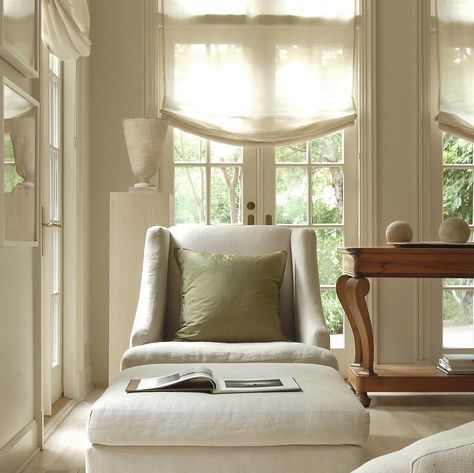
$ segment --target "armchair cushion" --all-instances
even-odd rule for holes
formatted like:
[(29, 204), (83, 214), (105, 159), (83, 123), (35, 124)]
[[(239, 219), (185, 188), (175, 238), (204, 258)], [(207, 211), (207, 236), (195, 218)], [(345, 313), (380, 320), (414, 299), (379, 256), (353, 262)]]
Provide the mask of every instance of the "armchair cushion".
[(366, 463), (359, 468), (352, 473), (442, 473), (446, 472), (453, 473), (465, 473), (474, 471), (474, 421), (460, 426), (422, 439), (398, 451), (378, 457)]
[(175, 254), (182, 276), (181, 328), (176, 334), (177, 340), (227, 342), (263, 342), (287, 340), (283, 333), (279, 316), (279, 292), (285, 267), (286, 257), (285, 251), (253, 256), (227, 255), (209, 253), (177, 248)]
[(273, 363), (284, 362), (311, 363), (324, 365), (338, 369), (337, 359), (329, 350), (315, 346), (296, 342), (268, 342), (246, 343), (192, 342), (180, 341), (169, 341), (144, 344), (128, 349), (122, 357), (121, 370), (131, 367), (145, 364), (168, 363), (204, 363), (243, 362), (269, 362)]

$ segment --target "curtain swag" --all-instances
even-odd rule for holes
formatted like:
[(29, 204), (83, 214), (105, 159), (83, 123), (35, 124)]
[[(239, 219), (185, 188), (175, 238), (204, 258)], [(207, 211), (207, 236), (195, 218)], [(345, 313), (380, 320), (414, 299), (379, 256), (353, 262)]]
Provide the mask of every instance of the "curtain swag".
[(41, 0), (42, 16), (42, 37), (43, 41), (51, 52), (62, 60), (74, 60), (81, 56), (89, 56), (90, 52), (91, 44), (89, 37), (90, 20), (87, 0)]
[(469, 140), (474, 142), (474, 5), (472, 0), (437, 0), (436, 5), (438, 50), (439, 92), (439, 112), (436, 118), (441, 130)]
[(354, 52), (354, 0), (282, 0), (275, 2), (260, 0), (233, 0), (224, 2), (220, 0), (163, 0), (163, 46), (164, 97), (161, 113), (172, 125), (202, 137), (234, 145), (273, 146), (305, 141), (351, 125), (357, 117), (353, 97)]

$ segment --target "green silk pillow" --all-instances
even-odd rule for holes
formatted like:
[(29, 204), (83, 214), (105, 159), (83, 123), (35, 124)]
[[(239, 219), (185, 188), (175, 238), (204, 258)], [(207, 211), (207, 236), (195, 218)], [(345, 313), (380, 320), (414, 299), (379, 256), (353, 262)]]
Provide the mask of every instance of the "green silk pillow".
[(255, 256), (222, 255), (177, 248), (175, 254), (182, 276), (181, 327), (176, 334), (176, 340), (226, 342), (263, 342), (288, 340), (283, 332), (279, 315), (279, 297), (286, 261), (286, 250)]

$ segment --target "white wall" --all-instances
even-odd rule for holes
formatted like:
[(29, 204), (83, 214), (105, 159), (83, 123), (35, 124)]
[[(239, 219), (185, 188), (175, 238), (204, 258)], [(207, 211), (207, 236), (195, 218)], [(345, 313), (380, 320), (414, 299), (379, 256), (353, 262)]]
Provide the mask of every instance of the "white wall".
[[(411, 0), (377, 0), (377, 60), (378, 148), (377, 152), (378, 180), (377, 208), (378, 212), (378, 244), (385, 244), (385, 227), (394, 220), (403, 220), (409, 222), (414, 229), (416, 236), (418, 219), (418, 105), (417, 14), (418, 2)], [(378, 281), (377, 326), (378, 362), (412, 362), (416, 360), (417, 352), (417, 339), (416, 322), (417, 301), (416, 286), (413, 280), (402, 279), (398, 280), (382, 279)]]
[[(105, 384), (107, 380), (108, 256), (109, 192), (124, 191), (134, 182), (130, 171), (120, 122), (123, 117), (138, 116), (143, 113), (144, 77), (143, 25), (142, 20), (144, 1), (101, 0), (92, 3), (91, 105), (91, 113), (90, 238), (91, 249), (90, 266), (90, 304), (93, 376), (96, 383)], [(377, 0), (377, 32), (378, 140), (377, 160), (378, 172), (378, 242), (383, 245), (386, 225), (392, 221), (402, 219), (410, 222), (417, 232), (418, 212), (418, 100), (417, 16), (418, 0)], [(384, 280), (379, 283), (377, 334), (379, 362), (411, 362), (417, 360), (417, 301), (416, 282), (407, 280)]]
[[(7, 473), (16, 469), (35, 448), (37, 439), (34, 418), (35, 403), (38, 399), (34, 392), (34, 375), (35, 349), (33, 333), (35, 320), (40, 316), (35, 301), (35, 290), (39, 282), (35, 268), (35, 258), (39, 248), (18, 247), (0, 248), (0, 377), (1, 381), (0, 398), (0, 471)], [(17, 71), (0, 58), (0, 76), (3, 74), (20, 85), (23, 89), (38, 99), (38, 85), (32, 81), (23, 79)]]
[(129, 163), (122, 131), (122, 118), (144, 116), (144, 87), (143, 14), (143, 0), (134, 1), (126, 0), (100, 0), (91, 3), (91, 34), (92, 48), (90, 68), (90, 153), (90, 265), (89, 282), (90, 304), (91, 356), (93, 368), (93, 383), (100, 385), (108, 382), (108, 296), (109, 192), (126, 191), (134, 182)]

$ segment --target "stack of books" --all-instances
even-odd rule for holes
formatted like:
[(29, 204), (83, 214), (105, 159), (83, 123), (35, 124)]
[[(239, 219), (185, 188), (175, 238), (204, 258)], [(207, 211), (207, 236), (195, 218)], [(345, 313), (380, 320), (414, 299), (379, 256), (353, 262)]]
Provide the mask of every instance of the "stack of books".
[(437, 368), (443, 372), (447, 374), (457, 374), (474, 375), (474, 354), (444, 354), (438, 361)]

